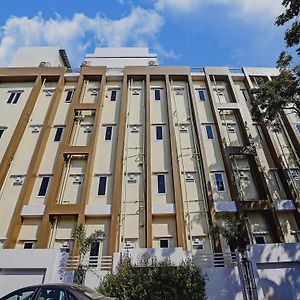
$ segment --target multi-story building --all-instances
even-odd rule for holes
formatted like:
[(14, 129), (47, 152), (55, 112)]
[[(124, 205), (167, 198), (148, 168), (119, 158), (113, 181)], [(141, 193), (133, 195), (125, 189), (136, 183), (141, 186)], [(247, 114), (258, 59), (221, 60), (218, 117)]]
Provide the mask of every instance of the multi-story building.
[(140, 248), (166, 248), (181, 247), (185, 250), (196, 250), (205, 253), (230, 252), (223, 237), (211, 234), (211, 226), (219, 222), (215, 217), (218, 212), (238, 213), (247, 220), (248, 237), (251, 244), (290, 243), (300, 242), (300, 185), (299, 162), (300, 121), (293, 112), (281, 115), (282, 130), (276, 133), (265, 125), (253, 121), (251, 117), (251, 89), (257, 87), (257, 78), (271, 79), (279, 73), (275, 68), (253, 68), (231, 69), (224, 67), (196, 68), (158, 65), (156, 55), (148, 53), (147, 48), (96, 49), (96, 53), (87, 55), (79, 70), (71, 70), (66, 52), (57, 48), (25, 48), (18, 51), (11, 65), (0, 69), (0, 240), (3, 248), (45, 248), (56, 249), (72, 244), (71, 231), (77, 222), (85, 224), (88, 233), (101, 228), (105, 233), (105, 238), (92, 248), (92, 255), (110, 255), (123, 249)]

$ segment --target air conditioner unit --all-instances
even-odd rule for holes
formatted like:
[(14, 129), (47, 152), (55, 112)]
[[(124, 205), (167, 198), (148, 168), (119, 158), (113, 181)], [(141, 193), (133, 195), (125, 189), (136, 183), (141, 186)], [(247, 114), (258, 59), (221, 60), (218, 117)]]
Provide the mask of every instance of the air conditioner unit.
[(222, 114), (225, 115), (230, 115), (231, 113), (231, 111), (229, 110), (222, 110)]
[(86, 126), (84, 130), (85, 133), (90, 133), (92, 130), (91, 126)]
[(131, 132), (135, 132), (133, 133), (139, 132), (139, 130), (137, 126), (132, 126), (131, 128)]
[(92, 63), (89, 61), (83, 61), (80, 66), (81, 67), (88, 66)]
[(24, 180), (25, 179), (21, 176), (17, 176), (15, 180), (14, 184), (18, 185), (22, 185)]
[(240, 179), (247, 180), (248, 180), (248, 176), (246, 172), (244, 171), (239, 171), (239, 175)]
[(78, 176), (75, 176), (75, 178), (73, 182), (74, 183), (76, 183), (81, 184), (82, 180), (82, 177), (80, 175), (76, 175)]
[(296, 170), (290, 170), (290, 177), (295, 180), (298, 180), (299, 178), (298, 171)]
[(148, 62), (149, 67), (150, 66), (154, 66), (157, 65), (156, 61), (151, 60), (151, 61)]
[(132, 241), (130, 240), (126, 240), (125, 243), (124, 248), (134, 248), (134, 245)]
[(98, 90), (94, 89), (95, 90), (91, 90), (91, 95), (93, 96), (97, 96), (98, 94)]
[(39, 67), (51, 67), (51, 63), (46, 61), (42, 61), (41, 63), (40, 61)]
[(131, 182), (132, 183), (136, 182), (136, 176), (133, 174), (129, 174), (128, 177), (128, 182)]
[(139, 90), (135, 89), (132, 90), (132, 95), (140, 95), (140, 94)]
[(45, 90), (45, 96), (52, 96), (54, 92), (53, 90)]
[(227, 129), (229, 133), (234, 133), (235, 132), (235, 128), (231, 125), (227, 125)]
[(36, 126), (34, 128), (33, 126), (32, 133), (38, 133), (40, 131), (40, 127)]
[(187, 128), (186, 125), (182, 124), (181, 124), (179, 128), (180, 131), (183, 132), (187, 132)]
[(186, 173), (185, 176), (185, 180), (188, 182), (194, 182), (194, 176), (190, 173)]

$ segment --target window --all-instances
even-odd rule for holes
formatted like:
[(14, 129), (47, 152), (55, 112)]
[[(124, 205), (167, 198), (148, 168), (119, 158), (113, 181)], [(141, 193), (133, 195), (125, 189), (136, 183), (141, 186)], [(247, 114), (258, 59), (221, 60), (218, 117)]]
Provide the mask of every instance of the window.
[(159, 89), (155, 89), (154, 92), (154, 99), (157, 100), (161, 100), (160, 94), (160, 90)]
[(69, 90), (68, 89), (67, 94), (65, 101), (67, 103), (71, 103), (73, 98), (74, 92), (74, 90)]
[(3, 134), (5, 129), (1, 128), (0, 129), (0, 138), (1, 138)]
[(106, 127), (105, 138), (106, 142), (107, 140), (111, 140), (112, 138), (112, 126), (108, 126)]
[(165, 180), (165, 175), (157, 175), (157, 190), (159, 194), (164, 194), (166, 193)]
[(9, 91), (10, 95), (7, 101), (8, 104), (16, 104), (18, 101), (22, 92), (10, 92)]
[(255, 243), (258, 244), (266, 244), (266, 241), (264, 236), (260, 235), (256, 235), (255, 237), (254, 235)]
[(63, 127), (57, 127), (56, 129), (55, 138), (54, 136), (54, 141), (60, 141), (63, 131)]
[(113, 101), (117, 101), (116, 100), (117, 91), (116, 90), (112, 90), (111, 93), (111, 99), (109, 100)]
[(215, 182), (216, 186), (218, 192), (224, 192), (225, 190), (225, 188), (223, 178), (223, 174), (221, 173), (216, 173), (214, 174), (215, 178)]
[(50, 177), (48, 176), (44, 176), (46, 177), (42, 177), (42, 180), (38, 194), (38, 196), (41, 196), (42, 197), (46, 195), (49, 182), (50, 181)]
[(156, 126), (156, 140), (162, 140), (163, 138), (163, 127), (161, 126)]
[(30, 300), (34, 297), (32, 297), (37, 289), (37, 287), (31, 287), (29, 288), (23, 288), (16, 291), (12, 293), (11, 293), (6, 297), (0, 298), (3, 300)]
[(167, 239), (160, 239), (160, 248), (169, 248), (169, 240)]
[(33, 247), (33, 242), (24, 242), (24, 244), (23, 248), (26, 249), (32, 249)]
[(99, 196), (103, 195), (106, 195), (107, 178), (106, 176), (101, 176), (100, 175), (99, 180), (98, 194)]
[(300, 123), (298, 123), (297, 125), (296, 123), (296, 128), (299, 135), (300, 135)]
[(97, 267), (98, 262), (99, 248), (99, 244), (101, 243), (97, 242), (93, 242), (91, 245), (90, 252), (89, 262), (89, 266), (93, 267)]
[(60, 288), (54, 287), (45, 287), (43, 288), (42, 288), (40, 293), (36, 299), (39, 300), (46, 300), (44, 299), (51, 300), (64, 300), (66, 299), (64, 291)]
[(211, 125), (205, 125), (207, 136), (207, 138), (211, 140), (215, 138), (214, 137), (213, 130)]
[(205, 97), (205, 90), (204, 89), (200, 89), (199, 91), (198, 89), (199, 97), (200, 101), (205, 101), (206, 100)]

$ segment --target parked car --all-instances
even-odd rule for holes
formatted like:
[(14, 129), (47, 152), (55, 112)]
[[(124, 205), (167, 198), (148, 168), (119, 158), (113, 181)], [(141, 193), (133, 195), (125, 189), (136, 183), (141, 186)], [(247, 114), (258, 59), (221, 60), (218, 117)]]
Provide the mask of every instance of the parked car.
[(38, 285), (22, 288), (8, 294), (0, 299), (1, 300), (103, 300), (116, 299), (104, 296), (94, 290), (84, 286), (73, 284), (58, 284), (44, 284)]

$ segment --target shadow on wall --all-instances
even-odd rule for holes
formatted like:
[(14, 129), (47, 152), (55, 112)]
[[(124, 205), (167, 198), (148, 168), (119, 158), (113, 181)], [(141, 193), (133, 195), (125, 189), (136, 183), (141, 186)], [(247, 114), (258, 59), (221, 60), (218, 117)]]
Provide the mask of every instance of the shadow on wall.
[(233, 267), (208, 268), (202, 268), (202, 272), (207, 275), (208, 279), (206, 286), (207, 300), (244, 300), (243, 293), (243, 288), (242, 286), (238, 268), (237, 266)]
[(279, 244), (253, 245), (248, 258), (253, 262), (253, 266), (256, 272), (255, 276), (257, 277), (257, 287), (262, 289), (264, 295), (264, 299), (280, 300), (284, 299), (289, 300), (289, 299), (300, 300), (300, 243), (292, 243), (288, 244)]

